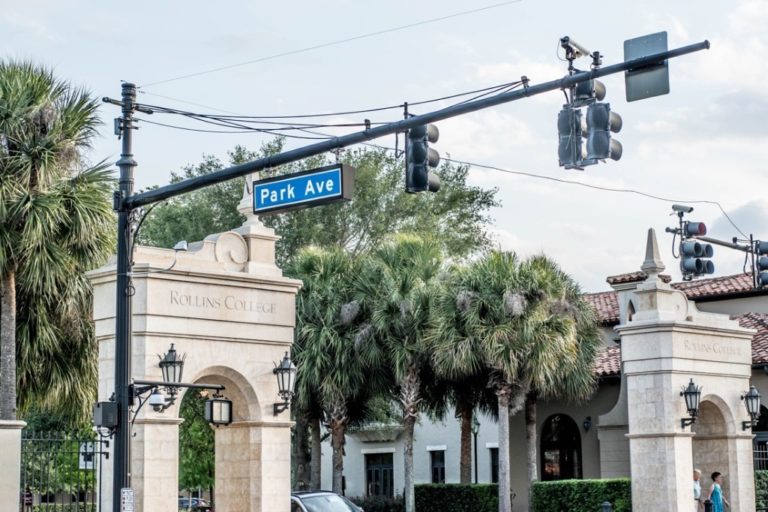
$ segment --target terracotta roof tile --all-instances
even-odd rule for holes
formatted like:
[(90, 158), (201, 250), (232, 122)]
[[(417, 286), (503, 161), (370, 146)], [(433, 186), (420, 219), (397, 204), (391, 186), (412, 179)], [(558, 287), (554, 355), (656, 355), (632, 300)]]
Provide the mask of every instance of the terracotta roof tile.
[(620, 375), (621, 367), (620, 346), (615, 346), (613, 347), (603, 347), (598, 353), (595, 363), (595, 372), (599, 377), (603, 377)]
[(612, 325), (619, 322), (619, 309), (617, 293), (612, 291), (604, 292), (585, 294), (585, 299), (594, 307), (599, 323)]
[(751, 274), (737, 274), (733, 275), (692, 281), (673, 283), (672, 286), (677, 289), (684, 291), (689, 299), (693, 299), (744, 292), (748, 292), (753, 290), (753, 279)]
[(755, 329), (758, 331), (752, 339), (752, 358), (753, 364), (762, 363), (768, 363), (768, 313), (755, 313), (751, 312), (745, 314), (732, 316), (731, 318), (739, 321), (739, 324), (743, 327)]
[[(638, 271), (634, 272), (628, 273), (612, 276), (607, 277), (606, 280), (610, 285), (643, 281), (647, 278), (647, 274), (643, 271)], [(660, 278), (667, 283), (671, 282), (671, 275), (660, 274)]]

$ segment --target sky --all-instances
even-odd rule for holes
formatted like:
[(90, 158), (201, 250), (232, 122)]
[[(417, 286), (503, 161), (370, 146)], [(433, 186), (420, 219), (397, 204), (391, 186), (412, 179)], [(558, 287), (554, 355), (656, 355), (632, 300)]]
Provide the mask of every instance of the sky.
[[(568, 72), (557, 42), (565, 35), (604, 55), (604, 66), (623, 61), (623, 40), (666, 30), (671, 49), (709, 39), (712, 49), (669, 60), (671, 94), (627, 104), (622, 74), (604, 78), (611, 108), (622, 116), (624, 128), (614, 137), (623, 144), (623, 158), (577, 171), (558, 168), (556, 119), (565, 98), (559, 90), (440, 122), (440, 140), (432, 147), (454, 159), (616, 189), (631, 189), (672, 200), (663, 201), (633, 194), (603, 191), (475, 167), (470, 172), (470, 184), (499, 189), (492, 230), (497, 247), (526, 255), (544, 253), (552, 257), (588, 291), (608, 290), (605, 277), (640, 269), (648, 228), (655, 228), (668, 272), (679, 280), (678, 261), (671, 256), (672, 237), (663, 230), (675, 224), (670, 204), (689, 202), (695, 209), (688, 219), (708, 223), (710, 236), (728, 240), (743, 233), (768, 240), (768, 200), (764, 196), (768, 155), (768, 95), (763, 84), (768, 72), (768, 2), (761, 0), (596, 1), (570, 2), (537, 0), (469, 2), (454, 0), (323, 1), (289, 0), (285, 2), (133, 1), (128, 6), (102, 1), (0, 0), (0, 31), (4, 36), (2, 58), (27, 59), (52, 67), (57, 76), (102, 96), (119, 98), (121, 79), (138, 84), (140, 102), (198, 112), (255, 115), (285, 115), (347, 111), (422, 101), (518, 80), (524, 75), (534, 84), (560, 78)], [(270, 138), (262, 134), (213, 134), (176, 130), (144, 123), (134, 137), (137, 188), (167, 184), (171, 172), (200, 161), (204, 153), (222, 157), (238, 143), (254, 150)], [(120, 144), (113, 133), (112, 122), (119, 108), (105, 104), (99, 111), (104, 123), (89, 157), (93, 162), (118, 159)], [(744, 254), (715, 247), (716, 276), (741, 272)], [(334, 117), (331, 122), (393, 121), (403, 117), (400, 111)], [(150, 120), (201, 128), (174, 117), (154, 116)], [(447, 101), (411, 110), (416, 114), (451, 103)], [(737, 227), (731, 224), (716, 205), (692, 201), (719, 202)], [(293, 140), (288, 147), (299, 147), (313, 141)], [(376, 142), (394, 147), (394, 136)], [(575, 63), (585, 69), (590, 63), (583, 58)], [(330, 130), (337, 135), (358, 129)]]

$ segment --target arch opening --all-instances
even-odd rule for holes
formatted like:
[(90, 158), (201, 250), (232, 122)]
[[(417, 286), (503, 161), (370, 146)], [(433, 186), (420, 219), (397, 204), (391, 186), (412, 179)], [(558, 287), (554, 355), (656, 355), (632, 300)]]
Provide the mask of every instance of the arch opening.
[(556, 414), (546, 419), (543, 425), (540, 444), (541, 464), (541, 480), (546, 481), (569, 479), (579, 479), (583, 477), (582, 466), (581, 436), (576, 422), (566, 414)]

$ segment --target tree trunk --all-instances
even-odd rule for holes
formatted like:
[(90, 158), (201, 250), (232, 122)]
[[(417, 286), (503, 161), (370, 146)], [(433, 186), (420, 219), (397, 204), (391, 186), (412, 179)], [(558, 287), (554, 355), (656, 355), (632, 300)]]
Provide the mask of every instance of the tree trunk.
[(303, 411), (297, 411), (294, 428), (293, 429), (294, 433), (292, 441), (292, 455), (293, 477), (292, 488), (297, 491), (306, 490), (308, 486), (308, 479), (306, 441), (308, 425), (305, 412)]
[(336, 420), (331, 420), (331, 437), (333, 452), (333, 464), (332, 487), (332, 491), (338, 494), (343, 494), (342, 484), (343, 476), (343, 462), (345, 438), (345, 426), (344, 422)]
[(537, 442), (536, 407), (537, 398), (535, 392), (530, 392), (526, 400), (525, 407), (526, 439), (527, 445), (527, 462), (528, 484), (528, 497), (529, 509), (532, 509), (533, 485), (538, 479), (537, 454)]
[(470, 403), (460, 403), (456, 405), (461, 419), (460, 450), (460, 484), (472, 484), (472, 421), (474, 404)]
[(404, 492), (405, 512), (415, 512), (414, 482), (413, 467), (413, 449), (414, 429), (416, 418), (411, 415), (407, 415), (404, 419), (404, 431), (403, 435), (404, 443), (404, 467), (405, 487)]
[(321, 490), (321, 425), (319, 417), (311, 420), (311, 455), (310, 484), (311, 490)]
[(420, 399), (420, 383), (418, 371), (415, 365), (411, 365), (401, 384), (400, 395), (400, 400), (403, 407), (404, 445), (404, 481), (405, 487), (404, 492), (405, 512), (415, 512), (414, 480), (413, 467), (413, 443), (415, 423), (418, 417), (418, 410)]
[(498, 474), (499, 512), (511, 512), (512, 507), (511, 498), (510, 454), (509, 445), (509, 409), (511, 390), (511, 386), (505, 383), (498, 386), (496, 392), (497, 393), (499, 421), (498, 426), (499, 430), (498, 449)]
[(2, 280), (0, 286), (0, 420), (16, 420), (16, 413), (17, 392), (16, 385), (16, 303), (15, 273), (11, 272), (2, 275)]

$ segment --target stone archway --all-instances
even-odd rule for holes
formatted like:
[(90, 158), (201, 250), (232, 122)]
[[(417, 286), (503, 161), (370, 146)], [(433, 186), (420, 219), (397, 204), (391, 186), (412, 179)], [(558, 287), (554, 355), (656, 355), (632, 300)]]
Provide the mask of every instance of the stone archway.
[[(288, 512), (290, 505), (290, 420), (287, 412), (274, 416), (272, 404), (280, 399), (272, 370), (292, 345), (295, 320), (295, 297), (301, 282), (284, 277), (274, 261), (274, 245), (277, 237), (250, 214), (244, 226), (234, 231), (210, 236), (189, 246), (190, 252), (177, 253), (172, 250), (136, 247), (132, 274), (133, 302), (132, 372), (133, 379), (161, 381), (158, 358), (173, 342), (180, 353), (186, 353), (183, 381), (225, 385), (225, 395), (233, 401), (233, 424), (216, 429), (216, 512)], [(178, 508), (178, 454), (180, 397), (174, 406), (161, 413), (144, 406), (134, 421), (131, 454), (131, 485), (135, 491), (135, 512), (176, 512)], [(94, 289), (94, 317), (99, 348), (99, 400), (108, 400), (114, 389), (115, 267), (114, 262), (88, 274)], [(104, 466), (102, 505), (111, 503), (111, 457)]]
[(730, 474), (731, 476), (732, 459), (729, 448), (729, 438), (733, 437), (733, 421), (725, 403), (718, 396), (708, 395), (701, 400), (698, 419), (691, 430), (695, 433), (692, 439), (692, 451), (693, 467), (702, 470), (702, 493), (705, 498), (708, 494), (711, 483), (710, 475), (715, 471), (723, 473), (724, 477), (723, 490), (726, 496), (731, 496)]

